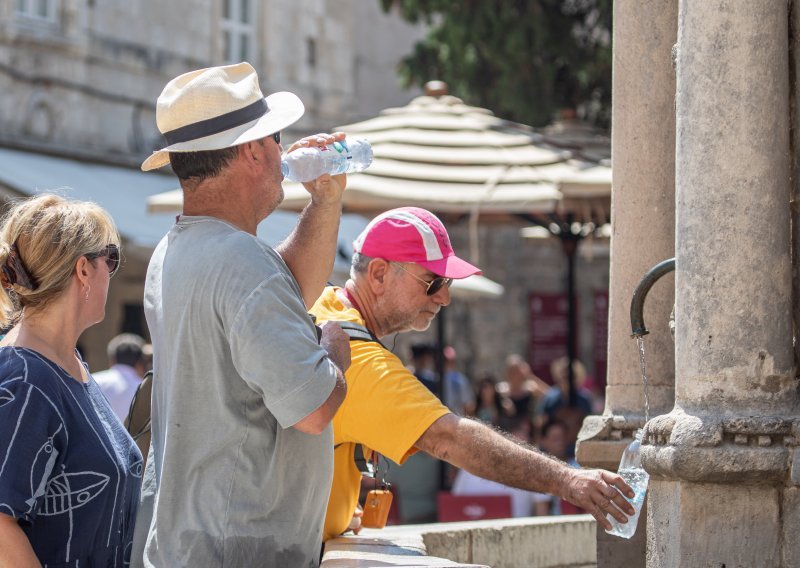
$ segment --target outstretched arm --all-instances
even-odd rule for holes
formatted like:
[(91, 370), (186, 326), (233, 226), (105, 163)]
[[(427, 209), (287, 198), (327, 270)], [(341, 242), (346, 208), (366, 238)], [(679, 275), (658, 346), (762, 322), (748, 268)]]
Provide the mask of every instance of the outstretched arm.
[(475, 475), (512, 487), (556, 495), (590, 512), (602, 527), (608, 529), (612, 528), (605, 515), (610, 512), (619, 522), (625, 522), (626, 517), (619, 509), (633, 515), (634, 509), (622, 496), (619, 490), (633, 498), (633, 490), (616, 474), (601, 470), (584, 470), (572, 468), (554, 458), (508, 439), (482, 423), (449, 414), (436, 421), (418, 440), (415, 447), (439, 459), (446, 461)]
[[(286, 263), (300, 287), (307, 307), (311, 307), (321, 294), (332, 271), (335, 258), (342, 204), (342, 197), (346, 184), (346, 174), (331, 176), (326, 174), (313, 181), (303, 184), (311, 196), (311, 200), (301, 213), (297, 224), (291, 233), (276, 249)], [(291, 146), (289, 152), (303, 147), (327, 145), (336, 140), (344, 139), (346, 134), (340, 132), (332, 134), (321, 134), (304, 138)]]

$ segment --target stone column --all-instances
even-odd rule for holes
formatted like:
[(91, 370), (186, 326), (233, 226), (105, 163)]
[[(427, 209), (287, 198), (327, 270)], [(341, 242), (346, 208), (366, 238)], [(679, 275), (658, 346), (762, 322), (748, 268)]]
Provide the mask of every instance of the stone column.
[(680, 1), (677, 66), (676, 239), (676, 399), (674, 411), (647, 424), (643, 449), (644, 467), (651, 475), (648, 521), (648, 566), (669, 567), (690, 566), (782, 566), (782, 503), (793, 448), (797, 402), (792, 343), (789, 202), (790, 191), (788, 3), (777, 0), (709, 1)]
[[(618, 0), (614, 2), (612, 156), (613, 175), (608, 364), (605, 414), (587, 418), (579, 435), (577, 458), (581, 465), (616, 470), (623, 450), (632, 439), (633, 432), (644, 425), (644, 399), (637, 343), (631, 338), (630, 305), (634, 289), (646, 272), (658, 262), (674, 256), (674, 231), (675, 77), (671, 51), (677, 39), (678, 0)], [(650, 416), (671, 411), (674, 400), (674, 344), (667, 325), (674, 300), (674, 276), (668, 275), (655, 284), (645, 303), (645, 321), (651, 333), (645, 338), (649, 381)], [(645, 548), (645, 521), (641, 520), (637, 533), (631, 542), (607, 535), (598, 528), (598, 567), (644, 566)]]

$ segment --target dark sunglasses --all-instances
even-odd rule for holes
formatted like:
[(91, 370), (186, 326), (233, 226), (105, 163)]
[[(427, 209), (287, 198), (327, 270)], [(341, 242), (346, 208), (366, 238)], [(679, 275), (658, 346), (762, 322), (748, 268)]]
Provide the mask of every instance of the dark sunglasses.
[(450, 288), (454, 278), (441, 277), (437, 277), (430, 281), (428, 281), (416, 275), (408, 270), (400, 263), (395, 263), (403, 270), (415, 278), (426, 286), (426, 296), (433, 296), (444, 287)]
[(280, 144), (281, 142), (281, 132), (280, 131), (273, 133), (271, 136), (277, 144)]
[(90, 253), (83, 255), (89, 260), (93, 260), (97, 258), (105, 257), (105, 261), (109, 272), (109, 276), (113, 276), (120, 266), (120, 251), (118, 245), (110, 244), (100, 251), (95, 253)]

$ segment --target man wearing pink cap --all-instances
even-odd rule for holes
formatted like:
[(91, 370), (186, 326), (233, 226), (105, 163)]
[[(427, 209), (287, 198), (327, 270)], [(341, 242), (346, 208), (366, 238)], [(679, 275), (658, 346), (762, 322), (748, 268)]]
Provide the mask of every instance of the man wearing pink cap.
[(557, 495), (592, 513), (603, 527), (610, 528), (606, 513), (623, 522), (633, 509), (620, 492), (633, 496), (632, 490), (617, 474), (599, 470), (579, 470), (509, 440), (483, 424), (453, 414), (405, 368), (400, 360), (379, 342), (379, 338), (398, 332), (427, 329), (440, 309), (450, 303), (449, 287), (453, 280), (480, 273), (479, 269), (455, 255), (447, 233), (439, 218), (422, 208), (406, 207), (385, 212), (371, 221), (355, 242), (350, 278), (344, 288), (328, 287), (312, 309), (318, 322), (333, 321), (365, 327), (372, 337), (351, 341), (351, 365), (345, 374), (348, 395), (334, 418), (334, 477), (327, 511), (323, 538), (327, 540), (345, 532), (358, 519), (352, 518), (357, 508), (361, 476), (354, 462), (357, 446), (374, 451), (400, 464), (419, 449), (478, 476), (513, 487)]

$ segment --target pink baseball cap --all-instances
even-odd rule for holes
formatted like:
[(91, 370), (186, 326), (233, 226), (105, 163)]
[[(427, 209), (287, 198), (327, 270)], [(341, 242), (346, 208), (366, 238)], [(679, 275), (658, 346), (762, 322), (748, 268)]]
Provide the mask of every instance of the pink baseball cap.
[(380, 258), (391, 261), (416, 263), (439, 276), (458, 279), (481, 273), (480, 269), (455, 256), (446, 229), (439, 219), (429, 211), (415, 207), (404, 207), (388, 211), (374, 218), (353, 243), (354, 251), (369, 257)]

